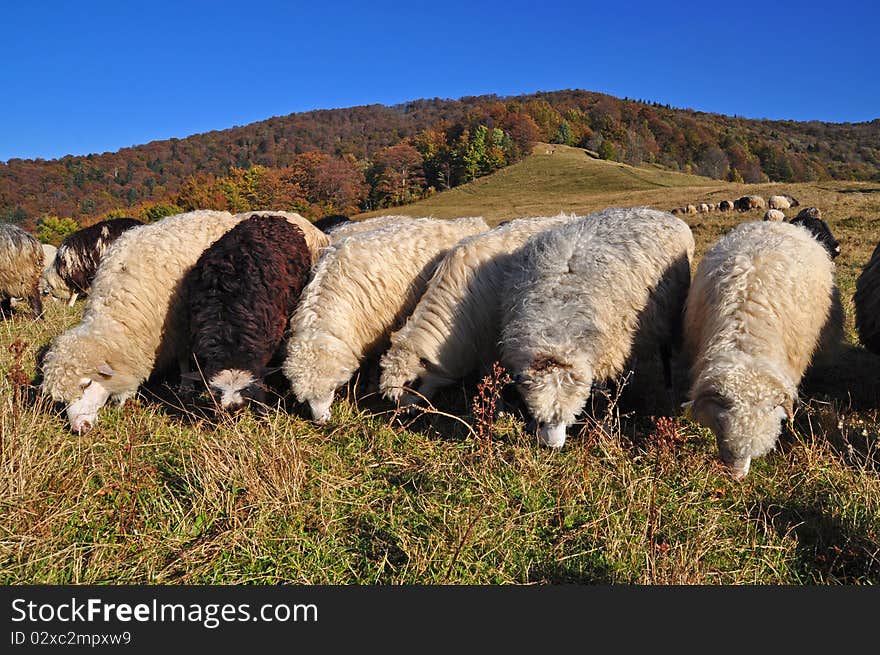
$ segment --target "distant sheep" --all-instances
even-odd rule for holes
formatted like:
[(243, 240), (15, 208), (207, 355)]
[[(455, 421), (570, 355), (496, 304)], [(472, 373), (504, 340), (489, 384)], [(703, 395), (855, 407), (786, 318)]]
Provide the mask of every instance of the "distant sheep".
[(15, 224), (9, 223), (0, 223), (0, 318), (11, 317), (13, 297), (26, 299), (35, 318), (42, 318), (43, 309), (38, 287), (38, 282), (43, 271), (44, 259), (43, 249), (35, 237)]
[(515, 252), (530, 236), (573, 219), (569, 216), (562, 215), (551, 218), (530, 218), (518, 219), (484, 233), (465, 238), (447, 252), (430, 281), (426, 290), (403, 328), (391, 335), (391, 346), (381, 359), (380, 391), (390, 400), (408, 404), (416, 400), (415, 396), (404, 392), (404, 387), (418, 387), (419, 395), (430, 399), (437, 388), (454, 383), (479, 368), (487, 369), (498, 357), (497, 343), (500, 335), (501, 299), (505, 277), (515, 256)]
[(690, 215), (697, 214), (698, 210), (696, 206), (692, 204), (689, 204), (685, 206), (684, 211), (685, 214)]
[(809, 218), (816, 219), (821, 219), (822, 215), (820, 209), (815, 207), (809, 207), (805, 208), (798, 213), (794, 220), (800, 220)]
[(783, 194), (785, 195), (781, 196), (788, 200), (790, 207), (795, 208), (793, 207), (798, 207), (800, 204), (798, 200), (792, 196), (787, 194)]
[(749, 195), (738, 198), (734, 201), (734, 208), (739, 211), (743, 212), (758, 209), (766, 209), (766, 203), (762, 196)]
[(719, 211), (725, 212), (734, 210), (734, 202), (730, 200), (721, 200), (718, 204)]
[(855, 307), (855, 323), (860, 342), (865, 348), (874, 353), (880, 355), (880, 242), (873, 251), (872, 256), (862, 270), (856, 282), (856, 289), (853, 299)]
[(49, 297), (73, 305), (79, 295), (87, 294), (102, 258), (115, 240), (129, 229), (143, 225), (142, 221), (132, 218), (116, 218), (102, 221), (76, 231), (65, 238), (58, 248), (51, 266), (44, 271), (39, 283), (40, 295), (45, 298)]
[(71, 428), (76, 432), (85, 432), (96, 423), (98, 411), (111, 397), (122, 405), (151, 374), (170, 370), (174, 365), (183, 366), (187, 358), (186, 315), (180, 291), (181, 282), (205, 249), (240, 221), (227, 212), (202, 210), (168, 217), (154, 223), (126, 231), (107, 251), (97, 271), (80, 323), (58, 336), (44, 358), (42, 390), (45, 394), (66, 405)]
[(708, 213), (709, 211), (709, 205), (706, 203), (700, 203), (697, 207), (697, 211), (700, 213)]
[(781, 210), (789, 209), (792, 205), (787, 197), (783, 195), (773, 195), (768, 198), (768, 206), (770, 209)]
[(819, 347), (832, 350), (842, 337), (843, 311), (834, 279), (834, 266), (827, 253), (806, 228), (785, 223), (753, 221), (739, 225), (709, 249), (697, 268), (685, 309), (685, 351), (690, 362), (692, 383), (689, 395), (689, 413), (694, 420), (716, 433), (720, 458), (736, 479), (747, 475), (751, 461), (774, 448), (783, 418), (792, 418), (799, 382)]
[(764, 221), (784, 221), (786, 217), (784, 213), (777, 209), (768, 209), (763, 218)]
[(502, 297), (503, 317), (501, 342), (502, 364), (510, 371), (527, 406), (536, 421), (538, 439), (544, 444), (558, 449), (564, 444), (566, 428), (586, 404), (593, 383), (613, 380), (623, 373), (634, 355), (647, 347), (660, 352), (667, 384), (671, 386), (670, 356), (679, 339), (682, 310), (690, 280), (690, 263), (694, 249), (693, 235), (685, 222), (664, 212), (643, 208), (624, 209), (612, 208), (542, 232), (531, 238), (518, 253)]
[(828, 224), (823, 219), (806, 216), (808, 217), (797, 217), (789, 222), (795, 225), (802, 225), (812, 234), (814, 238), (822, 244), (832, 259), (836, 258), (840, 253), (840, 246), (838, 241), (834, 236)]
[(399, 329), (418, 301), (445, 252), (465, 237), (487, 231), (488, 227), (482, 218), (465, 218), (454, 220), (425, 219), (396, 220), (392, 225), (343, 238), (330, 247), (319, 262), (292, 318), (286, 356), (282, 368), (298, 401), (309, 405), (314, 420), (322, 424), (330, 418), (330, 408), (336, 389), (350, 379), (364, 358), (376, 355), (386, 347), (392, 331)]
[(260, 210), (241, 213), (234, 215), (235, 220), (242, 220), (256, 216), (263, 216), (282, 217), (288, 222), (300, 228), (307, 243), (311, 254), (313, 264), (318, 260), (330, 242), (328, 236), (318, 228), (310, 221), (299, 214), (294, 212), (277, 211), (267, 210)]
[(203, 379), (222, 407), (228, 410), (238, 409), (251, 401), (265, 402), (263, 379), (275, 358), (282, 355), (285, 329), (310, 274), (311, 254), (300, 226), (288, 222), (281, 216), (263, 216), (253, 215), (228, 231), (202, 253), (195, 265), (185, 276), (182, 287), (189, 315), (188, 334), (193, 355), (199, 368), (198, 379)]

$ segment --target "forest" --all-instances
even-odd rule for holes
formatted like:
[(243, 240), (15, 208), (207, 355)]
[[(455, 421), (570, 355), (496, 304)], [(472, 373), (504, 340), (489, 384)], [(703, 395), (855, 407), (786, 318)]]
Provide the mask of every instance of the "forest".
[(583, 147), (601, 158), (634, 165), (655, 164), (673, 170), (736, 182), (797, 182), (830, 179), (880, 181), (880, 118), (863, 124), (758, 120), (696, 111), (580, 90), (566, 90), (509, 97), (489, 95), (457, 99), (424, 99), (393, 106), (374, 105), (298, 113), (223, 130), (147, 143), (113, 152), (48, 160), (11, 159), (0, 165), (0, 220), (17, 222), (41, 232), (43, 241), (56, 242), (68, 231), (107, 217), (127, 215), (149, 220), (197, 208), (227, 209), (235, 212), (271, 208), (293, 210), (313, 219), (332, 214), (353, 214), (407, 203), (483, 176), (522, 159), (538, 141)]

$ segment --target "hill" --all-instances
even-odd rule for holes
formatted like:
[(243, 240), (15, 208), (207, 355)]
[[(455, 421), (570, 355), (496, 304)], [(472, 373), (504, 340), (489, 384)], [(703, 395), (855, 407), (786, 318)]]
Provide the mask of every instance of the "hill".
[[(519, 161), (536, 141), (588, 148), (607, 160), (633, 165), (654, 164), (674, 171), (745, 183), (790, 182), (830, 179), (880, 180), (880, 121), (838, 124), (833, 123), (755, 120), (694, 111), (578, 90), (566, 90), (509, 97), (488, 96), (419, 100), (391, 107), (377, 105), (300, 113), (179, 139), (157, 141), (109, 153), (69, 156), (53, 161), (12, 159), (0, 165), (0, 220), (15, 220), (32, 227), (45, 214), (70, 217), (85, 225), (113, 212), (153, 219), (164, 212), (155, 205), (169, 205), (168, 212), (196, 205), (238, 210), (263, 209), (270, 203), (315, 217), (328, 213), (353, 213), (395, 205), (467, 182)], [(245, 171), (255, 171), (252, 179), (242, 180)]]

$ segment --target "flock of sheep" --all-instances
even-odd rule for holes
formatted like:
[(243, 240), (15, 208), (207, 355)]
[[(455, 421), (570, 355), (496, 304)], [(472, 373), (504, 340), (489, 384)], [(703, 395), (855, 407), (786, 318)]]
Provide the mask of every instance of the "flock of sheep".
[[(783, 420), (793, 414), (799, 384), (809, 364), (841, 342), (844, 316), (833, 273), (839, 245), (822, 219), (742, 222), (709, 249), (692, 276), (694, 241), (689, 225), (670, 213), (646, 208), (613, 208), (589, 215), (514, 219), (491, 229), (479, 216), (447, 220), (398, 216), (314, 224), (296, 213), (193, 211), (144, 225), (130, 219), (107, 220), (68, 237), (50, 262), (33, 236), (11, 224), (0, 225), (0, 292), (6, 317), (12, 298), (26, 298), (34, 314), (40, 316), (42, 296), (73, 303), (78, 294), (89, 294), (80, 323), (56, 337), (41, 362), (42, 392), (65, 406), (71, 429), (80, 434), (96, 424), (100, 408), (110, 400), (123, 404), (149, 378), (179, 371), (182, 386), (203, 385), (222, 408), (264, 407), (267, 375), (282, 370), (297, 401), (307, 406), (314, 422), (328, 421), (335, 393), (367, 362), (378, 362), (378, 388), (388, 401), (409, 407), (499, 360), (509, 372), (533, 420), (540, 443), (562, 448), (568, 428), (585, 406), (594, 385), (612, 381), (656, 354), (663, 364), (665, 392), (674, 398), (672, 357), (682, 355), (691, 375), (686, 408), (691, 418), (716, 433), (720, 457), (735, 478), (746, 476), (752, 460), (774, 448)], [(855, 300), (859, 335), (866, 348), (880, 350), (880, 245), (859, 279)]]

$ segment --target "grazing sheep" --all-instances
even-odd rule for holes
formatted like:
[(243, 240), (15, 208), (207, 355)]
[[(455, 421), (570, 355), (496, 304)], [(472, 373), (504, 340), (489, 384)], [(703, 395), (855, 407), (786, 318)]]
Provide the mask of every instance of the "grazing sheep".
[(635, 354), (659, 347), (666, 380), (671, 389), (670, 349), (678, 343), (682, 310), (690, 280), (690, 265), (695, 243), (687, 224), (665, 212), (643, 208), (612, 208), (536, 234), (518, 252), (502, 296), (503, 312), (501, 345), (502, 363), (510, 371), (527, 406), (536, 421), (539, 441), (556, 449), (564, 445), (566, 426), (572, 423), (587, 401), (593, 383), (613, 380), (623, 373)]
[(792, 205), (787, 197), (783, 195), (773, 195), (768, 198), (768, 206), (770, 209), (783, 210), (791, 208)]
[(718, 205), (719, 211), (725, 212), (734, 210), (734, 202), (730, 200), (721, 200)]
[(13, 223), (0, 223), (0, 318), (11, 316), (13, 298), (26, 298), (35, 318), (42, 318), (43, 309), (38, 288), (38, 282), (43, 269), (44, 254), (40, 244), (35, 237)]
[(299, 214), (294, 212), (263, 210), (240, 213), (233, 216), (235, 219), (242, 220), (255, 216), (263, 216), (282, 217), (290, 223), (300, 228), (305, 238), (311, 254), (313, 264), (317, 261), (330, 242), (328, 236), (318, 228), (310, 221)]
[(824, 246), (829, 255), (832, 259), (836, 258), (841, 252), (838, 240), (834, 236), (828, 224), (823, 219), (809, 217), (796, 217), (790, 221), (791, 224), (804, 226), (813, 236), (817, 240)]
[(670, 213), (673, 215), (677, 215), (683, 213), (683, 209), (681, 208), (674, 208), (670, 210)]
[(698, 212), (701, 213), (708, 213), (709, 211), (709, 205), (706, 203), (700, 203), (697, 207)]
[(228, 231), (202, 253), (195, 265), (184, 278), (182, 289), (189, 313), (188, 339), (199, 370), (199, 379), (204, 379), (210, 391), (217, 396), (222, 407), (229, 410), (237, 409), (251, 400), (265, 402), (262, 380), (274, 359), (280, 352), (286, 327), (310, 274), (311, 253), (301, 229), (281, 216), (263, 216), (253, 215)]
[(181, 281), (205, 249), (241, 221), (227, 212), (201, 210), (173, 216), (124, 232), (106, 253), (94, 279), (81, 322), (56, 338), (44, 358), (42, 390), (45, 394), (67, 405), (67, 414), (72, 430), (82, 433), (96, 424), (98, 411), (111, 397), (122, 405), (151, 374), (166, 371), (175, 364), (182, 365), (187, 359), (186, 316), (180, 289)]
[(57, 249), (54, 245), (48, 244), (40, 244), (43, 252), (43, 264), (44, 270), (51, 266), (57, 253)]
[(403, 328), (391, 335), (391, 346), (381, 359), (380, 390), (387, 399), (406, 405), (416, 401), (415, 395), (404, 393), (404, 387), (412, 387), (417, 380), (420, 384), (417, 393), (429, 399), (437, 388), (454, 383), (480, 367), (486, 367), (498, 359), (497, 344), (500, 333), (500, 304), (504, 280), (514, 256), (514, 251), (533, 235), (572, 219), (568, 216), (560, 215), (552, 218), (527, 218), (515, 220), (487, 232), (466, 238), (447, 252), (430, 281), (426, 290)]
[(768, 209), (763, 218), (764, 221), (784, 221), (786, 217), (782, 211), (775, 209)]
[(798, 213), (794, 220), (800, 220), (810, 218), (817, 219), (821, 219), (821, 209), (814, 207), (805, 208)]
[(417, 303), (445, 252), (463, 238), (487, 231), (488, 227), (482, 218), (463, 218), (449, 221), (423, 218), (398, 221), (385, 227), (356, 234), (335, 243), (320, 260), (292, 318), (286, 358), (282, 367), (299, 402), (308, 403), (314, 420), (320, 423), (328, 421), (335, 390), (350, 379), (364, 358), (373, 356), (386, 346), (391, 332), (399, 328)]
[(340, 214), (332, 214), (334, 215), (329, 215), (317, 220), (312, 224), (319, 229), (326, 234), (327, 234), (335, 228), (346, 223), (352, 222), (348, 217)]
[(694, 420), (715, 432), (721, 459), (736, 479), (747, 475), (751, 461), (773, 449), (780, 432), (781, 419), (792, 416), (799, 383), (819, 346), (831, 351), (842, 337), (843, 311), (834, 280), (834, 266), (827, 252), (806, 228), (786, 223), (752, 221), (738, 226), (708, 250), (697, 268), (685, 309), (685, 351), (690, 363), (692, 385), (689, 394), (689, 413)]
[(687, 205), (686, 205), (684, 209), (684, 213), (688, 215), (692, 215), (698, 213), (697, 207), (695, 205), (689, 204)]
[(749, 196), (743, 196), (734, 200), (734, 208), (743, 212), (758, 209), (766, 209), (766, 201), (760, 196), (751, 195)]
[(871, 257), (861, 272), (857, 280), (855, 293), (853, 297), (855, 308), (855, 323), (860, 342), (865, 348), (874, 353), (880, 355), (880, 243), (877, 244)]
[(59, 246), (51, 266), (46, 268), (39, 282), (39, 288), (41, 296), (68, 303), (71, 307), (79, 295), (88, 293), (101, 260), (113, 242), (127, 230), (144, 225), (140, 220), (125, 217), (105, 220), (79, 230), (65, 237)]
[(791, 208), (798, 207), (800, 204), (798, 200), (792, 196), (787, 194), (785, 194), (781, 197), (784, 197), (789, 203)]
[(396, 215), (388, 215), (368, 219), (351, 221), (344, 222), (329, 230), (328, 235), (331, 243), (336, 244), (342, 239), (346, 237), (390, 226), (409, 221), (416, 220), (410, 216)]

